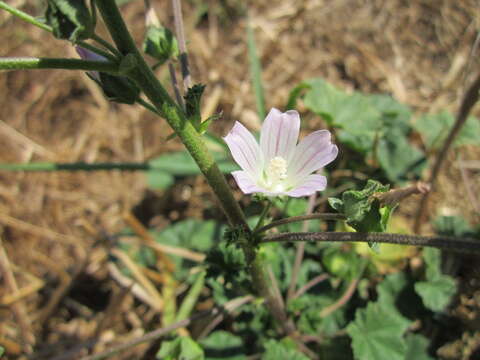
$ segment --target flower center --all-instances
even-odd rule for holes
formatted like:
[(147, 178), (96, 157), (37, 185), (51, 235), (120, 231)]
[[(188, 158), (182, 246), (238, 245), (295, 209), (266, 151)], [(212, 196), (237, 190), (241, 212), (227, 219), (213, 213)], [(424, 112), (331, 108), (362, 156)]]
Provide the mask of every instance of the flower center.
[(283, 181), (287, 178), (287, 163), (285, 159), (279, 156), (278, 156), (271, 159), (266, 168), (265, 173), (265, 184), (268, 190), (277, 191), (283, 191), (284, 189)]

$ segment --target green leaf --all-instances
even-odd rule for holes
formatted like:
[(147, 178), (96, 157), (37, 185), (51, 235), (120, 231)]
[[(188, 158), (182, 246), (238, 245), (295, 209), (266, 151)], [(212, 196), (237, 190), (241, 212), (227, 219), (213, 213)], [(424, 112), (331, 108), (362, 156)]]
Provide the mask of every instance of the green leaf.
[(193, 340), (190, 337), (184, 336), (175, 339), (171, 341), (163, 341), (161, 347), (159, 351), (156, 355), (156, 358), (160, 360), (204, 360), (205, 358), (204, 353), (201, 347)]
[(5, 351), (4, 347), (0, 346), (0, 356), (2, 356), (3, 355)]
[(322, 117), (330, 126), (339, 127), (338, 138), (341, 142), (353, 149), (362, 153), (366, 153), (372, 150), (376, 136), (382, 125), (380, 112), (372, 105), (368, 97), (359, 93), (347, 94), (321, 79), (313, 79), (306, 82), (304, 82), (310, 86), (310, 90), (306, 92), (304, 99), (305, 106)]
[(47, 0), (47, 7), (45, 15), (46, 21), (53, 29), (53, 34), (56, 38), (69, 40), (75, 44), (79, 41), (88, 39), (93, 35), (94, 29), (94, 25), (92, 17), (88, 8), (86, 5), (84, 0)]
[(380, 165), (385, 172), (389, 180), (393, 182), (405, 181), (414, 177), (419, 177), (426, 164), (426, 159), (424, 154), (414, 146), (410, 144), (400, 128), (395, 128), (387, 132), (378, 140), (377, 157)]
[(408, 284), (408, 282), (405, 273), (401, 272), (388, 275), (377, 287), (378, 297), (378, 302), (381, 304), (387, 304), (391, 305), (395, 304), (396, 299), (400, 293)]
[(463, 236), (471, 236), (475, 234), (474, 229), (470, 225), (463, 217), (459, 216), (439, 216), (433, 221), (433, 225), (436, 232), (441, 235), (450, 236), (462, 237)]
[(178, 246), (199, 251), (208, 251), (219, 238), (222, 230), (213, 220), (209, 220), (203, 221), (195, 219), (186, 219), (172, 225), (160, 232), (154, 232), (155, 240), (158, 242), (170, 245)]
[(266, 350), (260, 359), (265, 360), (277, 360), (281, 359), (296, 360), (307, 360), (310, 359), (302, 353), (296, 349), (295, 344), (291, 341), (283, 340), (285, 341), (268, 340), (264, 345)]
[[(435, 150), (441, 147), (449, 133), (455, 121), (455, 119), (453, 115), (445, 111), (437, 114), (427, 114), (417, 119), (413, 126), (421, 135), (428, 150)], [(469, 117), (453, 143), (457, 146), (471, 144), (476, 146), (480, 137), (480, 122), (474, 116)]]
[(205, 360), (246, 360), (247, 358), (244, 353), (245, 347), (241, 338), (225, 331), (220, 330), (212, 333), (207, 337), (199, 341), (202, 346), (206, 356)]
[(147, 185), (152, 188), (164, 190), (171, 186), (174, 182), (174, 176), (166, 172), (158, 171), (148, 171), (146, 172), (147, 180)]
[(329, 202), (337, 211), (339, 210), (347, 217), (347, 224), (354, 228), (357, 232), (382, 232), (386, 231), (386, 227), (391, 211), (386, 213), (381, 211), (379, 202), (372, 195), (379, 192), (387, 192), (390, 187), (373, 180), (368, 180), (364, 190), (351, 190), (345, 191), (342, 195), (342, 199), (333, 198), (329, 198)]
[(443, 311), (450, 302), (452, 297), (456, 292), (456, 284), (454, 280), (450, 277), (443, 275), (433, 280), (422, 282), (417, 282), (415, 285), (415, 290), (420, 296), (425, 306), (429, 309), (433, 311), (438, 312)]
[(423, 336), (419, 334), (407, 334), (406, 338), (407, 350), (405, 355), (404, 360), (413, 360), (411, 359), (420, 360), (435, 360), (428, 355), (429, 340)]
[(443, 311), (450, 302), (452, 297), (456, 292), (456, 281), (450, 276), (443, 274), (441, 270), (441, 252), (439, 249), (431, 248), (424, 248), (423, 255), (426, 265), (426, 281), (419, 282), (415, 283), (414, 287), (417, 294), (421, 297), (425, 307), (433, 311), (438, 312)]
[(354, 251), (345, 251), (339, 246), (331, 246), (322, 252), (322, 263), (330, 274), (345, 280), (351, 280), (357, 277), (363, 267), (364, 260)]
[(370, 302), (366, 308), (357, 310), (355, 316), (355, 320), (348, 325), (347, 332), (352, 339), (352, 345), (355, 359), (382, 360), (404, 360), (407, 348), (406, 343), (403, 337), (403, 333), (407, 330), (410, 322), (398, 313), (393, 305), (388, 306)]
[(157, 66), (162, 65), (171, 58), (176, 58), (179, 54), (178, 44), (176, 39), (171, 31), (167, 28), (160, 26), (149, 26), (146, 32), (143, 44), (143, 51), (157, 60), (158, 62)]

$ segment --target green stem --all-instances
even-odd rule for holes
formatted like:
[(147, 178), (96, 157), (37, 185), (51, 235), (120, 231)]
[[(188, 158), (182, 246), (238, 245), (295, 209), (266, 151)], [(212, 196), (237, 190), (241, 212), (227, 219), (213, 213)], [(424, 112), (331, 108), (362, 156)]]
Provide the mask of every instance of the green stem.
[(5, 164), (0, 163), (0, 171), (32, 171), (30, 172), (41, 171), (45, 172), (52, 171), (101, 171), (110, 170), (133, 171), (151, 170), (155, 169), (155, 166), (148, 163), (83, 163), (85, 162), (67, 163), (37, 162), (39, 163), (27, 163)]
[(267, 202), (263, 209), (259, 219), (253, 231), (255, 233), (259, 233), (258, 230), (258, 229), (262, 227), (266, 216), (271, 208), (272, 204), (272, 202), (268, 200), (267, 201)]
[(96, 41), (96, 42), (104, 47), (114, 54), (118, 56), (120, 56), (121, 55), (115, 47), (113, 46), (107, 41), (102, 38), (96, 34), (93, 34), (92, 36), (92, 40)]
[(17, 70), (24, 69), (22, 70), (41, 69), (61, 69), (76, 70), (97, 71), (108, 72), (114, 74), (118, 73), (118, 65), (112, 62), (106, 61), (96, 61), (67, 58), (45, 58), (23, 57), (8, 57), (4, 58), (0, 58), (0, 70)]
[(146, 101), (142, 99), (137, 100), (138, 105), (139, 104), (150, 111), (156, 114), (157, 115), (161, 116), (161, 115), (155, 107)]
[(42, 29), (47, 31), (52, 32), (52, 28), (48, 25), (44, 23), (39, 21), (32, 16), (18, 9), (7, 4), (3, 1), (0, 1), (0, 9), (6, 10), (7, 11), (13, 15), (25, 21)]
[(231, 226), (243, 229), (247, 241), (242, 241), (242, 248), (245, 254), (254, 285), (260, 295), (264, 297), (272, 313), (287, 333), (294, 331), (287, 320), (286, 315), (265, 270), (266, 266), (257, 255), (257, 251), (251, 231), (246, 222), (245, 216), (234, 196), (225, 178), (219, 169), (213, 157), (209, 152), (201, 136), (187, 119), (182, 109), (176, 104), (156, 78), (154, 74), (136, 47), (134, 42), (129, 33), (114, 0), (103, 0), (97, 2), (97, 6), (112, 37), (119, 51), (124, 55), (133, 55), (137, 64), (129, 70), (128, 76), (135, 81), (152, 103), (167, 121), (185, 146), (203, 174), (216, 196)]

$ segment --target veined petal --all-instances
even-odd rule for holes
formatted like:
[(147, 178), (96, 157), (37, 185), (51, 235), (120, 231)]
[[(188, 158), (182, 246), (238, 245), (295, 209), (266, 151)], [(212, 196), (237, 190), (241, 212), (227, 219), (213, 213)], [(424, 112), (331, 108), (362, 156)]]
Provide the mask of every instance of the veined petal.
[(224, 139), (230, 150), (234, 159), (240, 167), (248, 173), (252, 179), (255, 179), (262, 170), (262, 157), (259, 146), (253, 135), (239, 122), (237, 121), (234, 126)]
[(261, 193), (267, 191), (257, 186), (246, 171), (235, 171), (231, 173), (235, 180), (237, 184), (243, 193), (247, 194), (260, 192)]
[(291, 179), (297, 179), (301, 182), (303, 178), (326, 165), (335, 159), (338, 153), (338, 150), (337, 146), (331, 143), (331, 135), (329, 131), (325, 130), (321, 130), (312, 133), (303, 139), (296, 148), (294, 156), (289, 164), (288, 173), (288, 177)]
[(263, 123), (261, 131), (260, 142), (260, 146), (266, 162), (275, 157), (279, 156), (283, 158), (288, 162), (293, 157), (299, 134), (300, 124), (300, 118), (298, 112), (294, 110), (290, 110), (284, 113), (274, 108), (272, 108)]
[(293, 189), (287, 192), (286, 191), (286, 195), (293, 197), (298, 197), (307, 196), (311, 195), (317, 191), (321, 191), (325, 189), (327, 184), (327, 180), (325, 176), (313, 174), (306, 177), (305, 181), (303, 182)]

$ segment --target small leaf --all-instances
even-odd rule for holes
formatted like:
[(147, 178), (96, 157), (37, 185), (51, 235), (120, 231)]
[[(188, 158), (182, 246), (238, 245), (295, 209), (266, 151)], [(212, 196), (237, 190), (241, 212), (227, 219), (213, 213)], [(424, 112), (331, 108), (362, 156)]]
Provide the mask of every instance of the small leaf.
[(194, 126), (198, 132), (201, 132), (201, 128), (202, 122), (200, 108), (201, 98), (203, 93), (205, 89), (205, 85), (201, 84), (195, 84), (194, 86), (188, 89), (187, 93), (184, 97), (185, 101), (185, 108), (186, 114), (189, 120)]
[(193, 340), (190, 337), (184, 336), (178, 337), (174, 340), (170, 341), (163, 341), (160, 349), (156, 355), (156, 358), (160, 360), (204, 360), (205, 358), (204, 353), (201, 347)]
[(475, 231), (470, 225), (463, 217), (457, 216), (439, 216), (433, 221), (433, 225), (437, 233), (442, 235), (449, 236), (454, 236), (459, 237), (466, 236), (466, 237), (474, 235)]
[(53, 33), (56, 38), (69, 40), (74, 43), (83, 40), (89, 39), (92, 35), (94, 31), (94, 25), (92, 17), (84, 0), (48, 0), (45, 17), (48, 24), (52, 27)]
[(281, 359), (296, 360), (306, 360), (310, 359), (296, 349), (294, 342), (281, 341), (269, 340), (264, 344), (266, 350), (260, 359), (265, 360), (277, 360)]
[(244, 353), (245, 347), (241, 338), (225, 331), (219, 330), (212, 333), (207, 337), (199, 341), (204, 350), (206, 358), (205, 360), (246, 360), (247, 358)]
[(441, 268), (441, 252), (439, 249), (431, 248), (424, 248), (423, 252), (423, 256), (426, 263), (426, 281), (418, 282), (414, 285), (416, 293), (421, 297), (425, 307), (433, 311), (438, 312), (443, 311), (450, 302), (452, 297), (456, 292), (456, 281), (451, 277), (442, 273)]
[(176, 58), (179, 54), (178, 44), (176, 39), (171, 31), (167, 28), (160, 26), (149, 26), (147, 30), (143, 44), (143, 51), (157, 60), (158, 62), (157, 66), (162, 65), (171, 58)]

